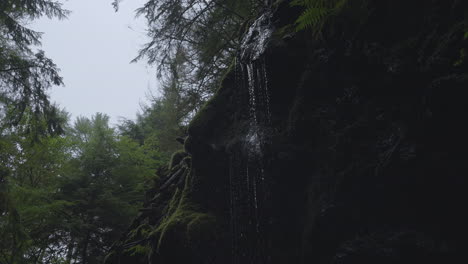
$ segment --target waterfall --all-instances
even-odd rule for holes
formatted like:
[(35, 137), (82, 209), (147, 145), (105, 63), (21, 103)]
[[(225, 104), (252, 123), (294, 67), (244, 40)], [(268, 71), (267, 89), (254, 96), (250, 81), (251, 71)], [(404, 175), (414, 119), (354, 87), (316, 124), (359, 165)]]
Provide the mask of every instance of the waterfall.
[(230, 162), (230, 186), (232, 245), (232, 264), (259, 264), (270, 263), (269, 258), (266, 254), (267, 250), (267, 234), (269, 218), (267, 202), (268, 190), (268, 175), (265, 165), (265, 148), (269, 143), (269, 134), (271, 123), (270, 94), (268, 80), (268, 74), (264, 54), (273, 30), (271, 19), (272, 13), (268, 10), (252, 24), (242, 41), (242, 45), (239, 55), (235, 61), (235, 77), (237, 88), (247, 95), (241, 99), (240, 105), (248, 104), (249, 108), (247, 112), (248, 125), (243, 142), (231, 157)]

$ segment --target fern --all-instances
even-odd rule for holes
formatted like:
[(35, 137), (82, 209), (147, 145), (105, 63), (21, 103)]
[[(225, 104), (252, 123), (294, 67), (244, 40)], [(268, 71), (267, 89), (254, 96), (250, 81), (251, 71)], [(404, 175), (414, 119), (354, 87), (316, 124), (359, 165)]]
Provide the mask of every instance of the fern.
[(298, 18), (295, 23), (296, 27), (296, 31), (300, 31), (306, 29), (311, 29), (316, 35), (320, 34), (322, 30), (324, 25), (330, 17), (337, 15), (346, 5), (350, 0), (294, 0), (291, 2), (291, 6), (299, 6), (305, 8), (305, 11)]
[(323, 28), (323, 23), (325, 19), (329, 12), (329, 10), (325, 8), (320, 8), (310, 7), (312, 8), (307, 8), (302, 14), (296, 21), (296, 30), (299, 31), (303, 30), (307, 28), (312, 28), (317, 31), (321, 31), (322, 26)]

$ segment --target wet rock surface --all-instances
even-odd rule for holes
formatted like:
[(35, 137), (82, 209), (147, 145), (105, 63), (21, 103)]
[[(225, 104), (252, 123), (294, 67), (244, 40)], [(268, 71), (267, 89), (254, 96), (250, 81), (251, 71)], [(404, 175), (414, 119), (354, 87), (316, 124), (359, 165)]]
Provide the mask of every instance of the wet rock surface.
[[(234, 65), (216, 94), (194, 119), (189, 128), (189, 136), (185, 141), (186, 154), (169, 170), (161, 170), (158, 174), (165, 179), (148, 192), (148, 198), (140, 215), (114, 247), (107, 263), (313, 263), (317, 264), (392, 263), (462, 263), (466, 261), (468, 219), (464, 212), (468, 198), (467, 125), (468, 67), (466, 63), (457, 64), (460, 49), (467, 46), (467, 41), (463, 39), (467, 6), (466, 1), (444, 1), (370, 1), (371, 16), (351, 35), (341, 31), (325, 32), (322, 41), (315, 40), (306, 32), (278, 36), (273, 32), (267, 48)], [(281, 4), (269, 18), (276, 30), (291, 22), (292, 9)], [(259, 131), (259, 151), (251, 152), (258, 138), (252, 137), (252, 131)], [(252, 111), (252, 97), (256, 100)]]

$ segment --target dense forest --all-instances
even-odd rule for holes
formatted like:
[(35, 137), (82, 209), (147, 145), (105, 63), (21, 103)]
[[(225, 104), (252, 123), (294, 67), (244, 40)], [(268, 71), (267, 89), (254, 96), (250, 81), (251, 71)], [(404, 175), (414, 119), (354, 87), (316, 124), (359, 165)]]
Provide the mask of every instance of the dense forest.
[[(134, 120), (123, 120), (115, 127), (109, 126), (109, 117), (102, 113), (97, 113), (92, 117), (79, 117), (75, 120), (70, 120), (69, 114), (58, 105), (51, 103), (47, 91), (53, 86), (64, 85), (57, 66), (41, 51), (34, 49), (41, 42), (41, 34), (27, 27), (29, 22), (42, 16), (66, 20), (71, 10), (64, 10), (61, 3), (49, 0), (1, 1), (0, 8), (0, 56), (1, 174), (0, 263), (100, 263), (118, 237), (129, 225), (141, 206), (147, 189), (158, 180), (156, 169), (168, 163), (173, 153), (183, 148), (179, 141), (186, 137), (186, 126), (193, 116), (213, 93), (232, 58), (238, 45), (239, 29), (248, 17), (252, 17), (252, 4), (247, 1), (228, 1), (224, 3), (201, 1), (150, 1), (136, 11), (136, 15), (146, 17), (150, 41), (139, 52), (135, 46), (135, 60), (147, 60), (148, 64), (153, 65), (162, 85), (159, 97), (154, 97)], [(118, 13), (119, 1), (112, 3)]]
[[(42, 35), (29, 27), (31, 22), (43, 16), (65, 21), (72, 10), (64, 10), (62, 2), (53, 0), (0, 0), (0, 264), (195, 263), (269, 264), (304, 263), (329, 264), (386, 263), (465, 263), (468, 231), (464, 209), (468, 200), (466, 117), (468, 113), (468, 1), (461, 0), (147, 0), (134, 14), (146, 22), (147, 43), (135, 51), (135, 61), (144, 62), (153, 69), (160, 83), (159, 93), (132, 118), (111, 126), (109, 116), (104, 113), (72, 119), (65, 106), (54, 103), (48, 95), (52, 87), (64, 85), (59, 68), (39, 47)], [(122, 0), (109, 1), (109, 8), (119, 13)]]

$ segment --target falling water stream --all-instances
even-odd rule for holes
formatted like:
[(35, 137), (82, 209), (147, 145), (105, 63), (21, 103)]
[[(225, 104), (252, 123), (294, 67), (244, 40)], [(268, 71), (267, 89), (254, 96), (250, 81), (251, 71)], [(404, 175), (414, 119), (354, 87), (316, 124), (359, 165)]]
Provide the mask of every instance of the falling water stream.
[[(270, 263), (269, 258), (266, 253), (268, 245), (267, 240), (268, 218), (267, 207), (269, 188), (265, 165), (265, 148), (269, 143), (268, 131), (271, 126), (270, 94), (264, 53), (273, 32), (273, 27), (271, 21), (272, 13), (266, 10), (261, 17), (254, 22), (242, 40), (242, 45), (239, 55), (236, 59), (235, 77), (238, 88), (246, 93), (249, 107), (248, 116), (248, 127), (243, 141), (237, 153), (231, 157), (230, 176), (231, 211), (232, 245), (232, 264), (262, 264)], [(246, 101), (240, 103), (245, 106)]]

